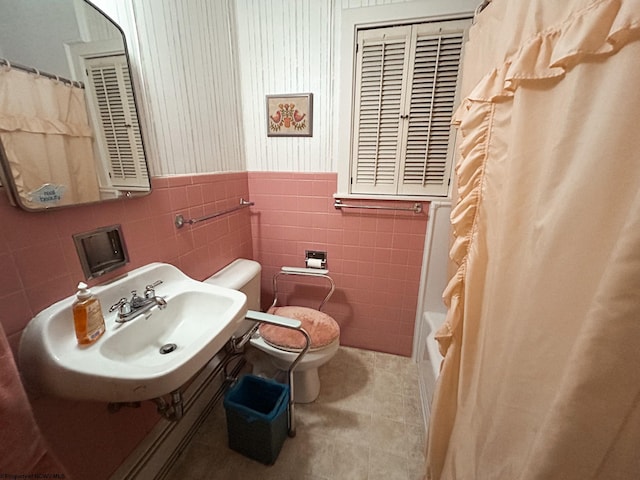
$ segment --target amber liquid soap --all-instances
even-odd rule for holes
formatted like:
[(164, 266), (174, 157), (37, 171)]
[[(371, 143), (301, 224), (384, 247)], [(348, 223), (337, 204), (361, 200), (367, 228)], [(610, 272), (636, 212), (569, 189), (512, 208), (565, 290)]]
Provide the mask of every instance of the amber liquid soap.
[(73, 313), (75, 331), (78, 343), (81, 345), (89, 345), (98, 340), (105, 330), (105, 324), (100, 303), (97, 297), (96, 298), (82, 281), (78, 285), (77, 298), (72, 307)]

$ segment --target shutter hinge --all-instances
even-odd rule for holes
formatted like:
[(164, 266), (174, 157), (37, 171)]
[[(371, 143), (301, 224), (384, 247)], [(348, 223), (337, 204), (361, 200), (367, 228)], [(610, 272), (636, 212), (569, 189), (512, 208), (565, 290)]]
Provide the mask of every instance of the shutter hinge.
[(353, 177), (350, 177), (350, 184), (353, 185)]
[(359, 49), (359, 43), (356, 43), (356, 47), (355, 52), (358, 53)]

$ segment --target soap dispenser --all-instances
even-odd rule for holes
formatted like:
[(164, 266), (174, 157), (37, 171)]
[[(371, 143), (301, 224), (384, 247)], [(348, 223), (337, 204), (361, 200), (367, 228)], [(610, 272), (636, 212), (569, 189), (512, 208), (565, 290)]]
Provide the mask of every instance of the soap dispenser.
[(79, 282), (77, 296), (72, 308), (74, 320), (75, 331), (78, 343), (81, 345), (88, 345), (93, 343), (105, 332), (105, 323), (100, 303), (97, 297), (95, 296), (84, 282)]

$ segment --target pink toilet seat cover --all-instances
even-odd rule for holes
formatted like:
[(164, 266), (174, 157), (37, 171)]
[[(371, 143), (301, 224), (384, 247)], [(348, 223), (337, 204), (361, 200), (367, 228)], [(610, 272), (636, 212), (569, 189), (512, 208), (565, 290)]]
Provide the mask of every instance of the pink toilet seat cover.
[[(301, 325), (309, 334), (311, 341), (311, 349), (316, 349), (324, 347), (330, 344), (338, 338), (340, 333), (340, 328), (337, 322), (330, 316), (320, 311), (305, 307), (293, 306), (285, 306), (281, 307), (271, 307), (267, 313), (301, 321)], [(305, 342), (304, 336), (300, 333), (294, 330), (263, 323), (259, 328), (259, 333), (266, 343), (280, 349), (298, 351), (304, 348)]]

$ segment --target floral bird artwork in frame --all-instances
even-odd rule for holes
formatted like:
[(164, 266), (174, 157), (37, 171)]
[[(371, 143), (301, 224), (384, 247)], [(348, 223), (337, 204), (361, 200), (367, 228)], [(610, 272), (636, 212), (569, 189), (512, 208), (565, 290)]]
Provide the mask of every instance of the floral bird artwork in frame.
[(306, 127), (306, 113), (301, 113), (296, 109), (294, 103), (278, 103), (278, 109), (274, 114), (269, 116), (271, 121), (269, 127), (271, 131), (278, 132), (283, 128), (287, 129), (292, 128), (296, 130), (304, 130)]

